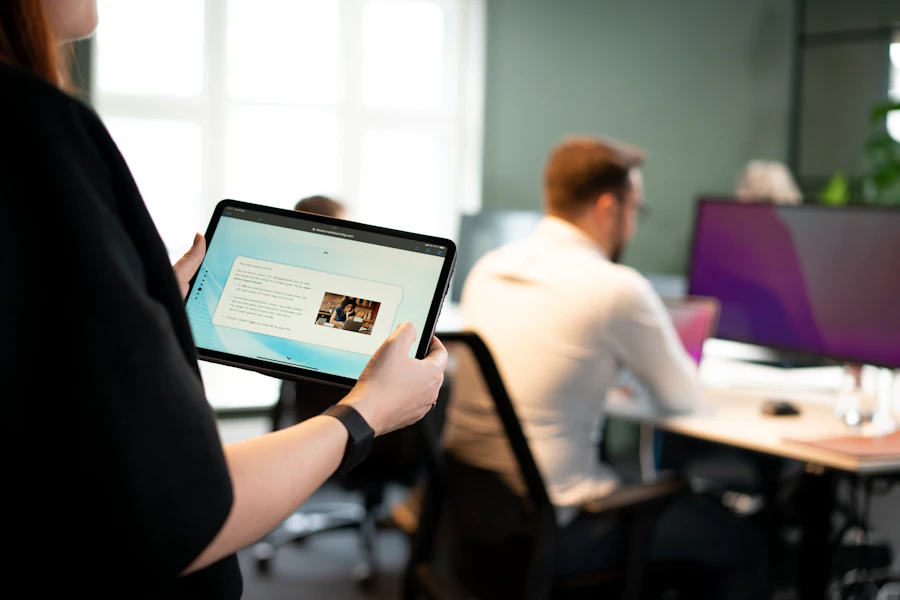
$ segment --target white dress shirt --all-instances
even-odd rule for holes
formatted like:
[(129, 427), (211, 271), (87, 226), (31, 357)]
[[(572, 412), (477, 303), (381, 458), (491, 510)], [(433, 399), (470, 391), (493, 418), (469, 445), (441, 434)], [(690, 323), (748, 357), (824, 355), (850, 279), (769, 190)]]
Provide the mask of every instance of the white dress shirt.
[[(647, 280), (633, 269), (610, 262), (596, 243), (577, 227), (561, 219), (546, 216), (530, 238), (493, 251), (479, 261), (469, 275), (462, 297), (462, 314), (466, 329), (477, 332), (489, 347), (509, 391), (531, 449), (562, 522), (574, 516), (577, 505), (610, 493), (618, 483), (613, 469), (599, 461), (598, 452), (605, 396), (623, 366), (645, 383), (662, 408), (678, 413), (692, 409), (698, 396), (697, 368), (685, 351), (662, 302)], [(448, 415), (447, 446), (470, 464), (499, 471), (508, 478), (510, 469), (497, 467), (497, 453), (475, 415), (483, 410), (473, 394), (457, 395)]]

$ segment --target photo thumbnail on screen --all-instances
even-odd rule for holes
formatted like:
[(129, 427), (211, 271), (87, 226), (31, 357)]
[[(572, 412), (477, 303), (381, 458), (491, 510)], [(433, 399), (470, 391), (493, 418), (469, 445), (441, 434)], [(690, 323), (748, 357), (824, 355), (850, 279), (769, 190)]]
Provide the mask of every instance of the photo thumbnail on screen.
[(382, 303), (366, 299), (330, 292), (326, 292), (320, 305), (316, 319), (316, 325), (367, 335), (371, 335)]

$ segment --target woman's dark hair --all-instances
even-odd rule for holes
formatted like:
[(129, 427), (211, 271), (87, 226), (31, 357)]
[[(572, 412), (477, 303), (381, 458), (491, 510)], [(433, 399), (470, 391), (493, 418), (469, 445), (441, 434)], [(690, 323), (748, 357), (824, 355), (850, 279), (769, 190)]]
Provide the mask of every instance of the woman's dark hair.
[(343, 311), (347, 306), (351, 305), (356, 306), (356, 303), (354, 299), (350, 298), (346, 298), (341, 301), (340, 307)]
[(0, 63), (12, 64), (30, 70), (65, 90), (71, 90), (71, 83), (68, 73), (68, 64), (71, 58), (71, 45), (61, 46), (53, 33), (42, 0), (1, 0), (0, 5)]

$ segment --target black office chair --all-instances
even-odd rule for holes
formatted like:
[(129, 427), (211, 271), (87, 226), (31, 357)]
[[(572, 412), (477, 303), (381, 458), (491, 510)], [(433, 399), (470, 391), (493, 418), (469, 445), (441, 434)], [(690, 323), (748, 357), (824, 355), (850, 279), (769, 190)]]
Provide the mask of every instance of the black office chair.
[[(346, 490), (361, 493), (362, 502), (346, 502), (306, 503), (277, 528), (257, 543), (253, 549), (258, 572), (265, 574), (270, 573), (272, 560), (278, 547), (290, 542), (302, 542), (310, 536), (325, 532), (352, 528), (359, 532), (363, 558), (353, 571), (360, 586), (367, 588), (374, 584), (377, 573), (376, 536), (378, 528), (393, 526), (384, 504), (385, 490), (389, 484), (396, 483), (409, 486), (415, 481), (423, 466), (416, 431), (408, 429), (396, 431), (376, 439), (366, 460), (346, 475), (334, 475), (333, 480)], [(285, 382), (272, 413), (272, 429), (276, 430), (312, 418), (342, 399), (348, 390), (314, 383), (297, 383)]]
[[(430, 472), (404, 583), (404, 600), (482, 600), (574, 598), (606, 592), (610, 598), (633, 600), (645, 597), (649, 551), (655, 518), (674, 496), (686, 488), (680, 479), (624, 488), (604, 498), (581, 507), (583, 511), (622, 519), (629, 532), (624, 568), (562, 577), (557, 574), (557, 544), (560, 532), (553, 507), (505, 387), (486, 345), (473, 333), (440, 334), (452, 357), (447, 376), (453, 380), (454, 397), (476, 391), (493, 401), (493, 414), (479, 414), (479, 421), (494, 427), (500, 440), (496, 454), (507, 453), (519, 472), (523, 488), (517, 493), (496, 472), (474, 467), (441, 446), (441, 414), (430, 415), (418, 427), (425, 445)], [(453, 419), (453, 407), (449, 406), (447, 420)]]

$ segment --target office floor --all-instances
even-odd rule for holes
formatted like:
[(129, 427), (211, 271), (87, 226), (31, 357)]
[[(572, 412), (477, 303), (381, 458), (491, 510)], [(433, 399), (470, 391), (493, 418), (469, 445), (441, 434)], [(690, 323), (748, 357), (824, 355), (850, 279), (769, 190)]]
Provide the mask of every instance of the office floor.
[(248, 550), (239, 554), (244, 580), (244, 599), (249, 600), (293, 600), (300, 598), (355, 600), (393, 600), (400, 597), (401, 576), (406, 554), (406, 543), (400, 533), (387, 532), (379, 538), (379, 550), (382, 561), (382, 570), (373, 589), (369, 591), (360, 590), (353, 577), (353, 569), (359, 556), (356, 540), (352, 532), (336, 532), (311, 539), (303, 545), (289, 545), (279, 549), (269, 575), (261, 576), (256, 572), (253, 559)]
[[(377, 551), (380, 562), (379, 575), (373, 590), (363, 591), (355, 583), (353, 572), (362, 557), (357, 536), (352, 530), (317, 534), (302, 544), (288, 544), (277, 549), (269, 575), (260, 575), (256, 570), (252, 549), (241, 552), (239, 556), (244, 582), (244, 600), (294, 600), (301, 598), (356, 600), (382, 600), (399, 598), (400, 583), (407, 556), (407, 543), (403, 534), (397, 531), (378, 531)], [(219, 420), (220, 435), (225, 443), (233, 442), (263, 434), (272, 427), (267, 417)], [(327, 485), (310, 499), (309, 503), (326, 503), (332, 501), (354, 501), (354, 497), (336, 486)], [(389, 502), (400, 501), (402, 490), (390, 490)]]
[[(378, 531), (379, 574), (372, 590), (363, 591), (354, 580), (354, 569), (359, 563), (362, 556), (359, 546), (359, 537), (353, 530), (319, 533), (301, 544), (290, 543), (277, 549), (269, 574), (261, 575), (257, 571), (252, 549), (238, 553), (244, 580), (244, 600), (293, 600), (300, 598), (355, 600), (393, 600), (400, 597), (401, 579), (407, 556), (407, 544), (405, 536), (397, 530)], [(353, 496), (333, 487), (326, 487), (315, 495), (310, 502), (353, 501)]]
[[(283, 600), (300, 598), (366, 600), (399, 599), (402, 574), (407, 555), (407, 543), (403, 534), (397, 531), (378, 531), (378, 555), (380, 562), (379, 578), (373, 590), (363, 591), (356, 583), (353, 573), (361, 558), (358, 537), (351, 531), (319, 533), (303, 544), (289, 544), (278, 549), (269, 574), (264, 576), (257, 573), (251, 550), (246, 550), (239, 554), (244, 581), (244, 598), (248, 600)], [(896, 518), (896, 507), (900, 492), (900, 487), (891, 494), (874, 498), (872, 505), (873, 523), (877, 531), (893, 540), (895, 549), (900, 547), (900, 532)], [(220, 434), (226, 443), (265, 433), (270, 426), (267, 418), (251, 418), (220, 421)], [(310, 502), (352, 501), (352, 496), (339, 488), (328, 485), (314, 495)], [(772, 600), (795, 600), (793, 590), (782, 590)], [(398, 488), (390, 491), (390, 502), (400, 501), (403, 492)], [(633, 466), (617, 461), (617, 467), (628, 473)], [(896, 552), (895, 569), (900, 573), (900, 552)]]

